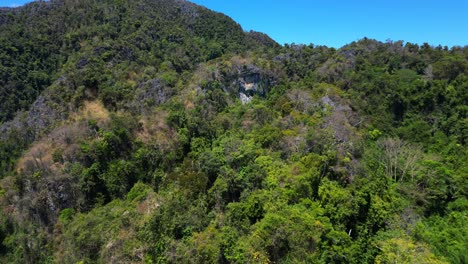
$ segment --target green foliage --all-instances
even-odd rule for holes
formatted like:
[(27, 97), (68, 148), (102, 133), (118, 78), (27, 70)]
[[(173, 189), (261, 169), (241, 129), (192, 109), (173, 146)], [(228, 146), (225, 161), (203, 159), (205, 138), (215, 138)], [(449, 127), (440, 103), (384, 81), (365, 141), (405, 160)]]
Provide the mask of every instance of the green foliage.
[(326, 179), (320, 184), (318, 195), (326, 214), (337, 227), (341, 224), (347, 223), (348, 220), (358, 208), (353, 203), (355, 198), (351, 195), (350, 191), (339, 186), (336, 182), (332, 182)]
[(119, 261), (127, 261), (140, 259), (142, 261), (144, 256), (138, 254), (136, 249), (140, 250), (141, 254), (146, 254), (147, 248), (143, 246), (143, 241), (139, 238), (138, 229), (142, 227), (147, 220), (146, 214), (146, 210), (151, 210), (150, 204), (156, 202), (154, 199), (154, 193), (149, 187), (142, 184), (136, 184), (134, 188), (130, 191), (126, 200), (121, 200), (117, 199), (106, 205), (95, 209), (86, 214), (77, 214), (72, 218), (74, 211), (73, 209), (66, 209), (61, 212), (60, 220), (65, 226), (64, 234), (61, 238), (59, 250), (55, 254), (55, 261), (77, 262), (81, 261), (88, 262), (106, 262), (112, 259), (119, 259)]
[(412, 242), (408, 237), (404, 236), (399, 238), (391, 238), (384, 241), (380, 242), (378, 247), (381, 249), (381, 253), (376, 257), (375, 263), (418, 263), (448, 263), (442, 259), (436, 257), (428, 250), (426, 246), (421, 244)]
[[(20, 8), (0, 10), (0, 132), (0, 241), (0, 262), (11, 263), (217, 263), (466, 263), (468, 167), (467, 134), (468, 77), (467, 48), (455, 47), (451, 50), (399, 41), (383, 43), (366, 38), (337, 49), (322, 46), (289, 44), (281, 46), (259, 32), (244, 32), (240, 26), (226, 16), (185, 1), (83, 1), (38, 1)], [(239, 95), (247, 90), (251, 100), (240, 102)]]
[(329, 224), (326, 218), (321, 217), (321, 211), (312, 203), (305, 201), (303, 203), (292, 206), (286, 206), (282, 209), (265, 214), (264, 218), (253, 226), (252, 233), (240, 241), (237, 251), (243, 256), (232, 256), (235, 262), (267, 261), (268, 260), (275, 261), (312, 262), (316, 261), (317, 250), (317, 246), (321, 241), (321, 235), (329, 228)]
[(73, 218), (76, 212), (75, 211), (73, 208), (65, 208), (67, 209), (63, 209), (60, 213), (59, 220), (62, 224), (67, 225)]
[(418, 224), (416, 231), (415, 237), (429, 245), (433, 249), (435, 254), (445, 257), (451, 263), (467, 263), (467, 257), (465, 252), (468, 245), (467, 232), (468, 229), (467, 224), (467, 218), (466, 209), (467, 203), (466, 199), (463, 198), (457, 201), (457, 204), (464, 204), (464, 207), (460, 208), (460, 211), (455, 210), (443, 217), (435, 215)]

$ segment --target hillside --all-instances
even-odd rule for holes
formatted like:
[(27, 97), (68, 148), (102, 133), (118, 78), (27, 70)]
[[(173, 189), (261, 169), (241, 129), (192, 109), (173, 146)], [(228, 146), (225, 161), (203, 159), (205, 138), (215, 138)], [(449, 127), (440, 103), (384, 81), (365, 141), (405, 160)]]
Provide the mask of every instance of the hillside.
[(0, 262), (15, 263), (467, 263), (468, 233), (468, 150), (466, 146), (468, 129), (468, 47), (437, 47), (394, 41), (382, 42), (365, 38), (338, 49), (312, 45), (280, 45), (261, 32), (246, 32), (228, 17), (183, 0), (119, 1), (56, 0), (33, 2), (22, 7), (0, 9), (0, 223)]

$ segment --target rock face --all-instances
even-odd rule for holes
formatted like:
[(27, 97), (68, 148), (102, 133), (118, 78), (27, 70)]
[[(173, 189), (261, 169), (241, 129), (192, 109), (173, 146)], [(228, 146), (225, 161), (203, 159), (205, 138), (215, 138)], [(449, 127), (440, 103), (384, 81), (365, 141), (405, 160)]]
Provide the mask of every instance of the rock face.
[(269, 89), (274, 81), (266, 74), (261, 71), (261, 69), (253, 65), (246, 65), (239, 73), (238, 77), (231, 86), (237, 86), (239, 97), (243, 104), (250, 102), (255, 95), (265, 97)]
[(72, 104), (64, 104), (62, 98), (68, 98), (73, 91), (72, 85), (64, 79), (60, 79), (41, 95), (35, 101), (31, 106), (29, 111), (27, 111), (17, 114), (13, 120), (0, 124), (0, 140), (7, 140), (11, 133), (20, 133), (22, 138), (27, 142), (31, 142), (37, 139), (45, 132), (52, 127), (58, 122), (64, 120), (68, 117), (68, 113), (72, 107)]
[(239, 92), (239, 99), (241, 100), (242, 104), (246, 104), (250, 102), (252, 99), (253, 98), (246, 95), (246, 94), (241, 92), (240, 94)]
[(130, 108), (139, 113), (145, 113), (150, 112), (153, 106), (159, 105), (167, 101), (170, 97), (174, 95), (174, 89), (166, 85), (164, 82), (157, 78), (155, 78), (139, 84), (136, 90), (134, 100), (130, 104)]
[(232, 99), (239, 98), (243, 104), (250, 102), (254, 96), (266, 97), (272, 87), (281, 81), (285, 76), (281, 71), (281, 64), (272, 64), (265, 66), (259, 66), (248, 57), (234, 56), (229, 61), (219, 62), (202, 65), (196, 73), (194, 78), (196, 82), (201, 90), (220, 89)]

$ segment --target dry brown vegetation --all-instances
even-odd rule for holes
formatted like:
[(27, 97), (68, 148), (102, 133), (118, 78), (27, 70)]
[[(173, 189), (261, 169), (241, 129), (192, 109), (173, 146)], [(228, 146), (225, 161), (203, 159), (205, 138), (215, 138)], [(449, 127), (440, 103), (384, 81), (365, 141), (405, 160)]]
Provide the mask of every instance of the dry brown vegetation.
[(176, 134), (174, 130), (169, 127), (166, 121), (168, 116), (167, 112), (161, 111), (157, 111), (149, 116), (144, 117), (139, 121), (141, 125), (141, 129), (136, 133), (136, 137), (144, 143), (147, 144), (154, 144), (161, 150), (169, 150), (173, 145), (176, 140)]
[(110, 122), (110, 116), (108, 110), (98, 101), (86, 101), (80, 110), (70, 115), (70, 119), (31, 146), (19, 160), (17, 164), (16, 171), (28, 175), (32, 175), (38, 171), (44, 171), (58, 173), (62, 168), (61, 164), (65, 161), (73, 162), (76, 158), (75, 155), (79, 147), (79, 143), (86, 138), (97, 136), (96, 131), (94, 131), (88, 126), (87, 121), (92, 120), (96, 120), (99, 126), (104, 126)]
[(91, 119), (95, 120), (99, 122), (107, 122), (111, 119), (110, 118), (109, 112), (100, 101), (97, 100), (93, 101), (85, 101), (83, 104), (82, 108), (78, 111), (72, 114), (71, 113), (70, 121), (75, 121), (91, 120)]

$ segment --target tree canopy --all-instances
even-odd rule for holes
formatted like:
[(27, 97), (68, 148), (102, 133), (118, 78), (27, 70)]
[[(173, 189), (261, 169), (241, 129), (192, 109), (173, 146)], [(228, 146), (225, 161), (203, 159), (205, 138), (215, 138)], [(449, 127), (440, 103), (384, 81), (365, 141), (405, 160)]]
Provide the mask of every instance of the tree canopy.
[(34, 2), (18, 8), (0, 10), (0, 205), (0, 262), (15, 263), (392, 263), (466, 263), (467, 233), (468, 150), (466, 146), (468, 126), (468, 48), (420, 45), (398, 41), (381, 42), (365, 38), (337, 49), (314, 45), (288, 44), (281, 46), (261, 32), (246, 32), (228, 17), (188, 2), (179, 0), (123, 1), (56, 0)]

